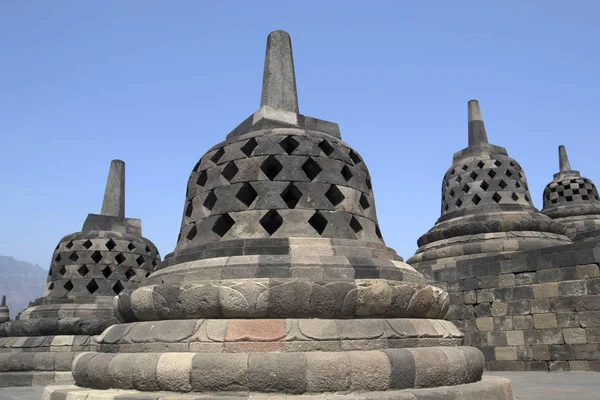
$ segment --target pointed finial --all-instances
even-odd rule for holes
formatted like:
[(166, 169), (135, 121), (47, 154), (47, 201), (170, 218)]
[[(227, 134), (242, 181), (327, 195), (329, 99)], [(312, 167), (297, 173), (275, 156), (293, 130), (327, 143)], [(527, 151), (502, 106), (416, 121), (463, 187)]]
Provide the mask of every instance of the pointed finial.
[(125, 163), (120, 160), (113, 160), (111, 163), (108, 177), (101, 212), (102, 215), (113, 216), (121, 218), (125, 218)]
[(481, 113), (478, 101), (476, 100), (470, 100), (468, 103), (468, 146), (476, 145), (482, 143), (488, 143), (487, 135)]
[(6, 306), (6, 296), (4, 295), (3, 294), (0, 306)]
[(262, 94), (261, 99), (261, 106), (268, 106), (277, 109), (298, 113), (299, 112), (294, 67), (290, 35), (284, 31), (279, 30), (270, 33), (268, 37), (267, 44), (264, 67)]
[(561, 145), (560, 145), (558, 149), (559, 149), (559, 164), (560, 172), (572, 171), (571, 170), (571, 168), (565, 146)]

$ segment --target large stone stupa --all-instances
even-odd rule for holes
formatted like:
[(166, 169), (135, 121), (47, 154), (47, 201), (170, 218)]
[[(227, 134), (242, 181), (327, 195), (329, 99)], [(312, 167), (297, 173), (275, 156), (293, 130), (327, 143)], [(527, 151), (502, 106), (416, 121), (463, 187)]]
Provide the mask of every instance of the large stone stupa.
[(7, 337), (0, 339), (0, 386), (42, 385), (54, 381), (70, 378), (71, 363), (77, 352), (95, 350), (95, 343), (92, 336), (100, 333), (109, 326), (117, 322), (113, 306), (114, 297), (124, 290), (134, 288), (154, 270), (160, 261), (160, 257), (154, 244), (142, 236), (140, 219), (125, 218), (125, 163), (115, 159), (111, 164), (101, 214), (89, 214), (83, 225), (82, 231), (70, 234), (61, 239), (53, 254), (45, 292), (14, 320), (4, 323), (2, 329)]
[(565, 147), (561, 145), (559, 149), (559, 172), (554, 175), (554, 179), (546, 187), (543, 194), (543, 208), (541, 212), (565, 226), (567, 236), (574, 241), (600, 236), (600, 198), (596, 187), (590, 179), (581, 176), (579, 171), (572, 170), (570, 164)]
[(77, 385), (48, 387), (44, 397), (51, 400), (96, 394), (104, 399), (173, 399), (214, 397), (244, 398), (268, 392), (273, 399), (303, 394), (337, 393), (340, 398), (416, 399), (415, 395), (439, 399), (512, 399), (510, 383), (501, 377), (481, 380), (484, 358), (476, 348), (462, 347), (463, 335), (453, 324), (442, 319), (449, 306), (446, 292), (426, 284), (423, 277), (385, 245), (379, 229), (369, 171), (360, 155), (341, 139), (337, 124), (299, 114), (290, 38), (283, 30), (269, 34), (265, 63), (261, 107), (200, 159), (190, 175), (178, 246), (140, 288), (119, 293), (117, 307), (122, 322), (107, 329), (98, 339), (100, 353), (84, 353), (73, 362), (73, 374)]
[(452, 164), (444, 176), (442, 186), (441, 216), (430, 230), (418, 239), (418, 251), (407, 261), (418, 269), (423, 266), (430, 266), (434, 269), (454, 265), (457, 261), (490, 255), (542, 248), (571, 243), (562, 225), (539, 212), (533, 205), (525, 174), (519, 163), (508, 155), (506, 149), (489, 143), (479, 105), (475, 99), (468, 102), (468, 147), (454, 154)]

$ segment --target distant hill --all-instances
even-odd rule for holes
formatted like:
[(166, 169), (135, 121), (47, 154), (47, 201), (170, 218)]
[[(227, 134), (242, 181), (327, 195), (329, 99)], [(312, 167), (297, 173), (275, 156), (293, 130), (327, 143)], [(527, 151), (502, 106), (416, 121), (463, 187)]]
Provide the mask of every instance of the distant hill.
[(7, 304), (9, 307), (11, 319), (15, 319), (16, 315), (27, 307), (29, 302), (41, 296), (44, 290), (47, 279), (47, 272), (39, 266), (39, 265), (17, 260), (12, 257), (0, 255), (0, 297), (6, 294)]

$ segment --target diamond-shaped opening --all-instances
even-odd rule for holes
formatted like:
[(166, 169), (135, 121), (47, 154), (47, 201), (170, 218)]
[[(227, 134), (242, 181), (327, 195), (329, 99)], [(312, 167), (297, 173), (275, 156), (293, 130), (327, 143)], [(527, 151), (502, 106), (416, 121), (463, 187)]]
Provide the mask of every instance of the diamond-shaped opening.
[(302, 169), (305, 173), (308, 178), (312, 181), (313, 180), (321, 173), (322, 169), (317, 162), (316, 162), (311, 158), (309, 157), (307, 161), (303, 164)]
[(518, 176), (521, 180), (523, 177), (523, 176), (522, 172), (519, 171), (518, 174)]
[(86, 286), (86, 288), (90, 294), (92, 294), (96, 292), (99, 288), (99, 287), (95, 280), (93, 278)]
[(496, 172), (495, 172), (492, 170), (491, 169), (488, 173), (488, 175), (490, 178), (494, 178), (496, 176)]
[(481, 197), (477, 194), (476, 194), (472, 197), (472, 201), (476, 206), (481, 201)]
[(134, 270), (130, 267), (125, 273), (126, 278), (127, 276), (128, 281), (132, 279), (136, 274)]
[(450, 197), (454, 197), (455, 194), (454, 189), (451, 189), (449, 193)]
[(73, 247), (73, 241), (69, 241), (65, 246), (67, 249), (71, 249), (69, 248)]
[(457, 185), (458, 183), (459, 185), (462, 180), (462, 177), (461, 176), (457, 176), (456, 181)]
[(108, 266), (107, 266), (101, 271), (104, 277), (107, 278), (113, 273), (112, 269)]
[(517, 201), (519, 198), (517, 194), (513, 192), (511, 196), (511, 197), (513, 201)]
[(151, 274), (151, 273), (149, 270), (147, 273), (146, 271), (145, 277), (148, 278)]
[(262, 172), (266, 175), (269, 180), (273, 180), (281, 171), (283, 168), (282, 164), (277, 160), (275, 156), (270, 156), (262, 163), (261, 167)]
[(366, 185), (370, 191), (371, 189), (372, 191), (372, 183), (370, 177), (367, 177), (365, 181)]
[(85, 240), (87, 241), (83, 243), (83, 247), (87, 249), (91, 248), (93, 244), (90, 240)]
[(512, 167), (516, 166), (515, 165), (513, 161), (510, 161), (509, 165)]
[(105, 247), (110, 251), (116, 247), (116, 243), (111, 239), (110, 239), (105, 243)]
[(492, 197), (493, 200), (497, 203), (499, 203), (502, 198), (496, 191)]
[(352, 216), (349, 224), (353, 231), (356, 233), (360, 232), (363, 228), (362, 226), (357, 219), (353, 216)]
[(480, 169), (483, 168), (485, 165), (485, 163), (481, 161), (479, 161), (477, 165), (479, 169), (480, 167)]
[(241, 151), (243, 152), (246, 157), (250, 157), (255, 148), (258, 146), (257, 142), (255, 138), (251, 138), (241, 147)]
[(362, 159), (360, 157), (354, 150), (350, 149), (348, 154), (354, 163), (355, 165), (361, 163), (362, 161)]
[(336, 185), (331, 185), (327, 192), (324, 194), (333, 206), (336, 206), (342, 202), (345, 198), (345, 197), (341, 191), (340, 191)]
[(155, 258), (153, 261), (152, 259), (152, 266), (155, 267), (157, 266), (157, 262)]
[(466, 182), (465, 184), (462, 188), (462, 190), (464, 193), (468, 193), (470, 190), (470, 188), (468, 184)]
[(445, 204), (444, 209), (444, 211), (448, 211), (449, 207), (449, 205), (447, 204)]
[(521, 186), (520, 182), (518, 181), (516, 181), (515, 184), (516, 188), (520, 188)]
[(60, 271), (58, 271), (61, 276), (64, 276), (66, 272), (66, 267), (64, 265), (58, 270)]
[(344, 178), (347, 182), (353, 177), (353, 175), (350, 169), (348, 166), (344, 165), (341, 171), (341, 173)]
[(511, 178), (510, 177), (514, 174), (513, 173), (511, 170), (507, 169), (506, 173), (505, 173), (507, 177)]
[(206, 170), (204, 170), (200, 172), (197, 179), (196, 184), (200, 186), (204, 186), (206, 184), (207, 180), (207, 174)]
[(91, 259), (96, 263), (99, 263), (102, 259), (103, 257), (101, 253), (97, 251), (96, 251), (91, 255)]
[(273, 234), (280, 228), (283, 223), (283, 219), (278, 212), (274, 210), (271, 210), (265, 214), (259, 221), (261, 225), (269, 235)]
[(54, 261), (55, 259), (55, 262), (60, 262), (62, 258), (60, 254), (59, 254), (55, 257)]
[(480, 185), (480, 186), (485, 192), (489, 188), (489, 184), (485, 181), (482, 181)]
[(211, 157), (211, 161), (216, 164), (224, 154), (225, 152), (223, 148), (221, 148)]
[(59, 250), (58, 249), (60, 246), (60, 242), (55, 248), (55, 250)]
[(453, 169), (454, 170), (450, 171), (450, 176), (453, 176), (455, 174), (455, 170)]
[(204, 201), (203, 204), (204, 207), (210, 211), (212, 210), (217, 200), (217, 198), (213, 191), (211, 191), (207, 196)]
[(458, 199), (455, 204), (457, 208), (460, 208), (461, 207), (463, 203), (461, 199)]
[(221, 237), (223, 237), (231, 228), (235, 223), (235, 221), (227, 214), (222, 214), (217, 220), (213, 226), (212, 231)]
[(327, 219), (318, 211), (308, 220), (308, 221), (311, 226), (321, 235), (322, 235), (328, 223)]
[(376, 225), (375, 230), (375, 232), (378, 238), (381, 239), (382, 239), (382, 235), (380, 230), (379, 225)]
[(71, 291), (72, 290), (74, 286), (72, 282), (70, 281), (72, 280), (68, 280), (63, 286), (67, 291)]
[(238, 172), (239, 170), (235, 163), (236, 162), (230, 161), (225, 167), (221, 173), (222, 176), (229, 181), (231, 181), (235, 176)]
[(500, 167), (502, 164), (499, 160), (495, 160), (494, 164), (496, 167)]
[(117, 281), (112, 287), (112, 289), (114, 292), (114, 293), (118, 295), (120, 292), (124, 290), (124, 287), (121, 281)]
[(126, 257), (121, 253), (119, 253), (115, 258), (115, 260), (119, 265), (123, 263), (126, 259)]
[(368, 199), (364, 193), (361, 193), (360, 200), (359, 198), (359, 203), (364, 210), (368, 209), (370, 206)]
[(70, 256), (69, 255), (69, 259), (73, 262), (76, 262), (79, 258), (79, 257), (76, 252), (72, 252)]
[(82, 265), (77, 271), (81, 276), (86, 276), (89, 272), (89, 270), (86, 265)]
[(468, 170), (468, 166), (467, 165), (463, 165), (462, 168), (463, 172), (464, 171)]
[(503, 180), (502, 179), (499, 183), (500, 188), (504, 189), (505, 188), (508, 186), (506, 182)]
[(280, 141), (279, 144), (284, 150), (290, 156), (293, 152), (299, 145), (298, 141), (297, 141), (291, 136), (287, 136), (287, 137)]
[(525, 193), (524, 197), (527, 202), (530, 202), (530, 199), (528, 195), (526, 194)]
[(195, 223), (190, 230), (188, 232), (186, 236), (187, 239), (189, 240), (193, 240), (197, 233), (197, 229)]
[(145, 262), (145, 261), (144, 257), (140, 255), (136, 260), (137, 265), (141, 267)]
[(187, 217), (191, 217), (193, 212), (193, 205), (192, 201), (189, 201), (186, 207), (185, 212), (185, 216)]
[(145, 249), (146, 253), (151, 253), (152, 249), (151, 251), (151, 248), (147, 245)]
[(50, 291), (54, 289), (54, 282), (51, 282), (49, 286), (48, 285), (48, 290)]
[(328, 141), (324, 140), (322, 140), (318, 145), (319, 147), (323, 152), (326, 156), (330, 156), (334, 151), (334, 149)]
[(473, 171), (470, 175), (471, 179), (474, 180), (478, 177), (478, 174), (477, 173)]
[(236, 198), (241, 202), (248, 207), (251, 205), (258, 195), (252, 186), (252, 185), (248, 183), (244, 183), (242, 187), (238, 191), (236, 194)]
[(301, 198), (302, 194), (298, 188), (291, 182), (281, 194), (282, 199), (286, 202), (289, 209), (294, 209), (297, 204)]

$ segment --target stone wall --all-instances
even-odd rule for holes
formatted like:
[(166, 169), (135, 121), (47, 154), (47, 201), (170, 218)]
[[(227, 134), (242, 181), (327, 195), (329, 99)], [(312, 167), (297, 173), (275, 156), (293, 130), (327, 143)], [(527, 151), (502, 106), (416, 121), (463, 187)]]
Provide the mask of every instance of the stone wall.
[(488, 370), (585, 370), (600, 371), (600, 275), (598, 265), (600, 261), (600, 240), (596, 239), (584, 242), (535, 250), (456, 261), (454, 265), (429, 265), (422, 263), (417, 267), (432, 283), (448, 291), (451, 305), (446, 318), (456, 323), (465, 334), (465, 344), (477, 347), (484, 353)]

